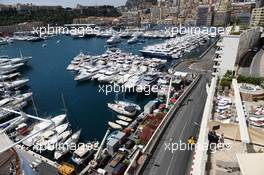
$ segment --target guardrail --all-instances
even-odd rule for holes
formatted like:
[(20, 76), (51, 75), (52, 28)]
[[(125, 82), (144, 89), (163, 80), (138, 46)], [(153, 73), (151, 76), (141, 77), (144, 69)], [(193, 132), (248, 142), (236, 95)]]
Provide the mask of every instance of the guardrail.
[[(200, 80), (201, 76), (199, 73), (194, 80), (181, 95), (178, 99), (176, 103), (168, 112), (162, 120), (158, 126), (150, 139), (147, 144), (142, 151), (142, 154), (146, 155), (146, 158), (143, 164), (139, 165), (139, 167), (135, 170), (133, 170), (133, 174), (138, 174), (143, 171), (144, 168), (149, 160), (151, 154), (154, 150), (154, 149), (157, 145), (159, 139), (165, 131), (165, 130), (167, 127), (173, 116), (173, 115), (180, 106), (183, 101), (187, 96), (192, 89), (197, 83)], [(135, 165), (137, 160), (135, 159), (132, 160), (130, 164), (125, 173), (123, 174), (128, 175), (132, 174), (130, 173), (129, 172), (132, 164), (134, 164)]]

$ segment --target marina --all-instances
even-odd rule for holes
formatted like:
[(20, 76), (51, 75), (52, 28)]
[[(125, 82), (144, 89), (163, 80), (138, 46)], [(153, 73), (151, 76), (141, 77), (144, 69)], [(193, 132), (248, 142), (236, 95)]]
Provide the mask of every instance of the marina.
[[(112, 141), (101, 143), (106, 144), (107, 152), (102, 148), (98, 150), (103, 152), (83, 150), (72, 152), (65, 146), (80, 141), (88, 142), (94, 140), (101, 141), (108, 126), (114, 130), (120, 130), (130, 128), (135, 129), (136, 133), (128, 133), (137, 136), (137, 128), (140, 121), (148, 120), (147, 113), (156, 113), (165, 109), (165, 105), (161, 105), (163, 97), (167, 95), (169, 90), (173, 94), (178, 91), (182, 93), (180, 86), (169, 87), (171, 75), (166, 71), (179, 60), (192, 58), (206, 50), (206, 44), (210, 44), (210, 40), (192, 51), (186, 53), (177, 59), (151, 58), (145, 57), (138, 51), (146, 46), (164, 42), (161, 36), (154, 39), (145, 39), (145, 43), (124, 41), (125, 34), (121, 34), (114, 47), (105, 47), (108, 39), (104, 37), (95, 37), (75, 39), (71, 36), (61, 36), (51, 37), (37, 42), (25, 41), (18, 41), (2, 46), (0, 50), (0, 55), (11, 55), (15, 57), (14, 48), (22, 50), (24, 55), (30, 55), (30, 57), (20, 57), (11, 59), (6, 56), (1, 57), (3, 75), (0, 87), (5, 89), (3, 98), (0, 102), (4, 107), (9, 108), (7, 104), (15, 106), (11, 109), (18, 111), (24, 107), (25, 112), (45, 118), (50, 118), (54, 125), (44, 122), (34, 123), (26, 122), (27, 118), (12, 119), (14, 127), (16, 132), (9, 135), (15, 141), (25, 138), (29, 135), (33, 135), (22, 143), (35, 152), (47, 158), (58, 162), (69, 161), (77, 166), (78, 171), (84, 168), (82, 164), (88, 160), (97, 160), (95, 155), (109, 157), (109, 153), (113, 159), (110, 163), (110, 167), (120, 166), (118, 162), (114, 163), (117, 151), (115, 147), (110, 146)], [(104, 84), (117, 84), (130, 91), (120, 94), (113, 92), (106, 95), (99, 92), (99, 86)], [(193, 75), (182, 74), (180, 77), (176, 72), (172, 81), (174, 85), (181, 82), (181, 76), (187, 76), (190, 81)], [(115, 138), (122, 138), (133, 144), (134, 140), (127, 139), (123, 132), (119, 131), (117, 135), (110, 134)], [(158, 85), (158, 92), (144, 94), (143, 91), (151, 88)], [(130, 148), (131, 154), (125, 156), (132, 157), (140, 144)], [(95, 43), (102, 46), (90, 49), (84, 45)], [(13, 99), (6, 98), (7, 91), (15, 93)], [(25, 84), (29, 85), (19, 91), (13, 92), (13, 89), (22, 88)], [(9, 111), (3, 111), (3, 116), (8, 115)], [(26, 106), (26, 100), (30, 100), (30, 105)], [(175, 103), (175, 98), (169, 104)], [(47, 130), (39, 135), (41, 130)], [(15, 79), (21, 74), (21, 78)], [(70, 44), (70, 48), (65, 50)], [(14, 71), (19, 68), (19, 72)], [(11, 81), (5, 80), (14, 79)]]

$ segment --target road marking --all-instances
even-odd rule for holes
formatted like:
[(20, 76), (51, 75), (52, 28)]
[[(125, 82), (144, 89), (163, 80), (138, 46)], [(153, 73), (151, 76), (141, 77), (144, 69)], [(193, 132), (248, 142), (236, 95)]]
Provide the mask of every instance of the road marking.
[[(184, 128), (183, 128), (179, 138), (180, 141), (187, 125), (187, 122), (188, 124), (191, 117), (189, 117), (184, 126)], [(173, 154), (172, 159), (171, 157), (170, 163), (168, 167), (165, 175), (168, 175), (170, 168), (174, 159), (174, 156), (177, 154)]]
[[(172, 159), (171, 157), (170, 163), (168, 167), (165, 175), (168, 175), (170, 169), (172, 165), (172, 163), (176, 154), (173, 154)], [(183, 139), (182, 138), (182, 136), (187, 125), (188, 122), (189, 124), (189, 122), (191, 118), (192, 117), (189, 117), (185, 124), (183, 129), (180, 135), (179, 140)], [(201, 87), (201, 82), (198, 86), (198, 87), (195, 88), (198, 88), (200, 85)], [(191, 110), (192, 112), (194, 111), (192, 110)], [(191, 114), (190, 116), (192, 116)]]

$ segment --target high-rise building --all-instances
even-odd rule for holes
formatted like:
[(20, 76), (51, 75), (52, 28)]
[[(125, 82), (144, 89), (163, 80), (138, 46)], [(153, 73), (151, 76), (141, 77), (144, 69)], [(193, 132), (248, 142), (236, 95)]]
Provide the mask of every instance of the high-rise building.
[(151, 17), (150, 15), (151, 21), (151, 23), (158, 23), (159, 20), (161, 20), (161, 8), (159, 7), (153, 7), (150, 9)]
[(253, 9), (251, 17), (251, 25), (254, 26), (264, 26), (264, 7), (260, 8), (257, 8)]
[(197, 8), (196, 23), (197, 26), (211, 26), (212, 18), (212, 14), (209, 10), (209, 5), (199, 5)]
[(215, 11), (214, 14), (213, 25), (216, 26), (227, 26), (230, 22), (230, 18), (231, 14), (230, 11)]
[[(227, 34), (222, 35), (222, 39), (218, 41), (217, 45), (218, 47), (216, 52), (216, 56), (214, 59), (213, 74), (217, 74), (221, 76), (222, 76), (229, 70), (236, 73), (237, 67), (243, 57), (248, 51), (251, 48), (259, 41), (260, 35), (260, 29), (259, 27), (255, 27), (238, 33), (232, 33), (233, 29), (229, 29), (230, 33), (225, 33)], [(236, 30), (239, 31), (240, 29)]]
[(249, 25), (250, 23), (251, 14), (252, 10), (256, 7), (256, 3), (254, 2), (240, 2), (236, 3), (232, 3), (231, 6), (230, 11), (231, 9), (231, 22), (239, 24)]

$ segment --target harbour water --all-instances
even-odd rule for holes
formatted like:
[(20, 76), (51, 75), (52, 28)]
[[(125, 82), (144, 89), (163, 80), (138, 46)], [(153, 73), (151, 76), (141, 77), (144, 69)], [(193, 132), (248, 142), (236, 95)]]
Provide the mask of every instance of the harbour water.
[[(106, 50), (106, 38), (73, 39), (68, 36), (58, 36), (50, 39), (39, 42), (29, 42), (17, 41), (10, 45), (5, 45), (0, 48), (0, 55), (8, 55), (12, 57), (19, 56), (19, 49), (21, 49), (23, 55), (33, 57), (28, 64), (28, 66), (22, 69), (21, 74), (30, 79), (28, 84), (29, 88), (33, 93), (34, 101), (39, 116), (44, 117), (64, 113), (66, 107), (68, 114), (68, 118), (72, 128), (75, 130), (82, 128), (82, 133), (81, 138), (86, 141), (101, 140), (108, 126), (107, 121), (116, 119), (115, 114), (108, 109), (106, 103), (115, 100), (115, 93), (111, 93), (106, 96), (103, 92), (99, 93), (99, 84), (95, 82), (89, 81), (78, 83), (74, 80), (74, 73), (66, 70), (66, 68), (74, 56), (75, 56), (81, 51), (88, 54), (95, 55), (103, 54)], [(117, 45), (123, 52), (131, 52), (134, 54), (140, 54), (139, 51), (143, 47), (147, 45), (156, 43), (162, 41), (158, 39), (151, 39), (144, 42), (130, 45), (125, 41)], [(142, 94), (119, 94), (120, 99), (125, 98), (138, 104), (142, 107), (151, 99), (155, 98), (155, 95), (145, 96)], [(205, 45), (200, 47), (186, 57), (185, 59), (197, 57), (207, 48), (210, 43), (208, 41)], [(32, 105), (26, 109), (26, 112), (35, 114)], [(42, 47), (43, 43), (44, 43), (48, 46)], [(58, 44), (56, 40), (62, 40)], [(62, 94), (64, 99), (65, 104), (63, 103)]]

